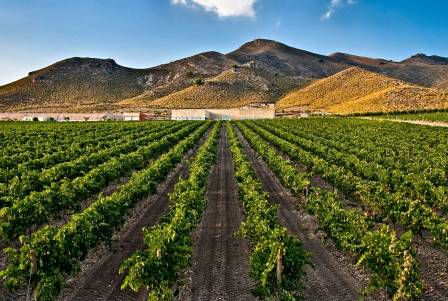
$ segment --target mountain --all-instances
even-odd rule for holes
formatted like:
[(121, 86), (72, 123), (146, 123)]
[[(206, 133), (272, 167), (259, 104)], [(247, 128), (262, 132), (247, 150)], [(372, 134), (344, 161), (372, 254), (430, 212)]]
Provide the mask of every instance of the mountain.
[(330, 57), (309, 52), (291, 47), (281, 43), (269, 40), (259, 39), (243, 45), (237, 50), (226, 55), (242, 64), (253, 62), (258, 62), (268, 67), (271, 72), (301, 78), (306, 80), (326, 77), (347, 68), (347, 64), (339, 62)]
[(205, 107), (214, 108), (227, 108), (246, 105), (251, 103), (262, 102), (269, 102), (273, 103), (279, 99), (285, 92), (297, 87), (298, 81), (293, 78), (277, 73), (271, 71), (260, 66), (257, 67), (252, 64), (246, 64), (244, 65), (237, 65), (230, 69), (223, 72), (217, 76), (204, 81), (204, 83), (191, 86), (185, 89), (150, 102), (149, 106), (161, 108), (201, 108)]
[[(244, 44), (236, 50), (226, 54), (210, 51), (147, 69), (134, 69), (121, 66), (111, 59), (73, 58), (61, 61), (43, 69), (32, 72), (26, 77), (15, 82), (0, 87), (0, 111), (8, 112), (23, 111), (58, 112), (138, 111), (164, 107), (168, 108), (183, 107), (230, 107), (256, 102), (275, 102), (289, 93), (353, 67), (360, 68), (417, 86), (441, 89), (448, 89), (448, 58), (418, 54), (400, 62), (369, 58), (341, 53), (326, 56), (294, 48), (272, 40), (258, 39)], [(198, 85), (193, 82), (204, 83)]]
[(35, 111), (44, 111), (48, 108), (64, 111), (72, 111), (96, 109), (107, 109), (117, 101), (124, 98), (129, 97), (144, 90), (144, 84), (142, 80), (145, 74), (145, 70), (132, 69), (121, 66), (111, 59), (72, 58), (57, 63), (43, 69), (29, 73), (27, 77), (7, 85), (0, 87), (0, 111), (14, 111), (23, 109)]
[[(172, 90), (172, 85), (159, 87), (130, 99), (123, 100), (120, 104), (125, 107), (142, 109), (150, 107), (181, 108), (193, 108), (204, 107), (224, 108), (238, 106), (255, 102), (274, 102), (292, 89), (304, 86), (312, 80), (321, 78), (331, 75), (348, 67), (349, 66), (338, 62), (331, 58), (294, 48), (278, 42), (262, 39), (258, 39), (243, 45), (236, 50), (228, 54), (216, 54), (225, 63), (220, 65), (222, 71), (218, 74), (210, 72), (197, 73), (187, 79), (183, 86), (177, 85), (177, 91)], [(195, 78), (205, 79), (204, 85), (197, 86), (190, 83)], [(166, 89), (171, 89), (170, 93), (160, 93), (160, 91), (166, 92)], [(171, 64), (178, 65), (179, 61)], [(182, 78), (182, 72), (178, 76)], [(186, 68), (183, 73), (187, 72)]]
[(407, 64), (419, 64), (438, 65), (448, 65), (448, 58), (443, 57), (434, 55), (430, 56), (421, 53), (410, 57), (410, 58), (403, 60), (402, 63)]
[(329, 56), (339, 61), (338, 62), (353, 66), (359, 67), (391, 77), (425, 87), (442, 88), (446, 88), (446, 82), (448, 79), (448, 58), (445, 58), (437, 56), (427, 56), (423, 54), (418, 54), (400, 62), (390, 61), (392, 60), (376, 59), (341, 53), (336, 53)]
[(444, 108), (448, 108), (448, 91), (441, 90), (419, 86), (411, 84), (357, 67), (352, 67), (327, 78), (319, 80), (302, 89), (292, 92), (278, 101), (277, 106), (280, 109), (295, 108), (310, 111), (324, 111), (343, 114), (358, 112), (370, 112), (404, 110), (415, 109)]
[(121, 110), (118, 102), (144, 93), (151, 99), (159, 98), (187, 87), (191, 84), (191, 80), (196, 77), (209, 77), (220, 73), (225, 67), (235, 62), (216, 52), (207, 52), (149, 69), (134, 69), (121, 66), (114, 61), (88, 58), (73, 58), (62, 61), (38, 71), (32, 72), (25, 78), (7, 85), (0, 87), (0, 111), (82, 112), (107, 111)]

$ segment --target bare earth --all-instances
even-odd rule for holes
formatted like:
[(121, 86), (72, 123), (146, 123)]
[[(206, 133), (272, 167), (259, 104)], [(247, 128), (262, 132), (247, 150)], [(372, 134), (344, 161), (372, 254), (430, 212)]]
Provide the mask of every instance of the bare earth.
[(234, 235), (243, 219), (242, 205), (239, 200), (234, 176), (233, 163), (226, 132), (223, 126), (221, 133), (217, 163), (210, 175), (207, 190), (208, 205), (201, 222), (194, 236), (194, 250), (191, 270), (186, 273), (186, 286), (181, 292), (179, 300), (201, 300), (205, 301), (212, 300), (254, 300), (250, 291), (253, 285), (249, 275), (249, 265), (248, 242)]
[(304, 294), (305, 300), (329, 300), (327, 301), (357, 300), (363, 284), (359, 277), (354, 278), (354, 275), (359, 274), (351, 263), (349, 258), (344, 258), (344, 256), (333, 248), (324, 244), (319, 236), (315, 234), (316, 227), (312, 217), (308, 215), (300, 213), (296, 210), (294, 205), (295, 199), (285, 187), (283, 187), (278, 179), (269, 169), (262, 159), (258, 157), (241, 134), (239, 136), (244, 146), (257, 175), (260, 179), (264, 188), (269, 194), (271, 202), (280, 205), (279, 216), (280, 220), (288, 230), (292, 234), (301, 239), (306, 250), (312, 253), (311, 261), (314, 267), (308, 267)]
[(121, 263), (133, 253), (143, 247), (143, 236), (141, 231), (143, 227), (149, 227), (157, 223), (159, 219), (168, 209), (169, 199), (168, 195), (173, 189), (179, 177), (185, 177), (188, 173), (188, 167), (186, 163), (194, 154), (199, 146), (205, 141), (205, 135), (195, 148), (184, 157), (182, 161), (168, 177), (166, 181), (159, 185), (157, 194), (153, 195), (142, 201), (129, 217), (128, 221), (120, 231), (114, 235), (115, 242), (111, 251), (101, 247), (93, 251), (91, 255), (84, 263), (81, 273), (69, 280), (69, 287), (63, 292), (59, 300), (146, 300), (147, 294), (143, 289), (136, 293), (130, 290), (121, 290), (120, 286), (125, 275), (119, 275), (118, 272)]

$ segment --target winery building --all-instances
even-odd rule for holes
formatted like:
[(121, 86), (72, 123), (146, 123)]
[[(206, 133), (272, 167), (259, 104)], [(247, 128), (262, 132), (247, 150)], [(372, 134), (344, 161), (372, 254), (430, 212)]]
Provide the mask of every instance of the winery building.
[(275, 108), (274, 104), (252, 104), (243, 107), (226, 109), (214, 109), (210, 108), (202, 109), (176, 109), (172, 110), (171, 115), (171, 120), (234, 120), (257, 119), (271, 119), (275, 118)]

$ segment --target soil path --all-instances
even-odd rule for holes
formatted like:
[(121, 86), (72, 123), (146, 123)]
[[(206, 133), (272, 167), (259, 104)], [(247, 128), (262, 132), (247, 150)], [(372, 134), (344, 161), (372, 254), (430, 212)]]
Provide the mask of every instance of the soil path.
[(424, 288), (422, 300), (433, 301), (443, 301), (448, 300), (448, 259), (447, 252), (436, 248), (430, 242), (430, 238), (426, 236), (426, 240), (418, 236), (416, 239), (417, 257), (420, 262), (420, 270)]
[[(423, 284), (423, 289), (422, 300), (429, 301), (444, 301), (448, 300), (448, 251), (437, 247), (433, 245), (431, 237), (428, 233), (425, 233), (423, 237), (415, 236), (415, 245), (417, 253), (417, 258), (420, 263), (420, 273)], [(311, 183), (311, 187), (317, 187), (328, 190), (334, 190), (334, 186), (324, 180), (319, 175), (315, 175), (310, 178)], [(361, 210), (359, 203), (349, 200), (340, 190), (339, 192), (340, 201), (350, 208), (357, 208)], [(308, 170), (302, 163), (294, 162), (298, 170), (305, 171)], [(396, 225), (395, 230), (399, 233), (404, 232), (402, 226)], [(387, 298), (383, 295), (375, 295), (376, 300)], [(285, 159), (289, 159), (288, 155), (283, 155)], [(387, 121), (389, 119), (381, 119)]]
[(433, 126), (436, 127), (448, 127), (448, 123), (442, 122), (435, 122), (419, 120), (411, 120), (391, 119), (380, 118), (370, 117), (359, 117), (357, 118), (363, 119), (374, 120), (385, 121), (389, 121), (403, 123), (407, 123), (419, 125)]
[(276, 176), (271, 172), (266, 164), (254, 151), (240, 133), (238, 133), (240, 139), (248, 155), (256, 174), (262, 182), (264, 188), (268, 193), (272, 202), (280, 205), (279, 212), (280, 222), (285, 225), (289, 232), (301, 239), (306, 250), (312, 253), (312, 260), (313, 267), (307, 268), (307, 273), (304, 296), (305, 300), (352, 301), (358, 299), (362, 284), (351, 275), (353, 269), (348, 269), (346, 262), (338, 253), (329, 250), (315, 233), (315, 227), (310, 226), (310, 216), (302, 216), (296, 209), (294, 205), (295, 199), (287, 189), (283, 187)]
[(192, 300), (196, 301), (205, 300), (254, 300), (250, 291), (253, 286), (249, 277), (248, 250), (248, 243), (243, 239), (239, 238), (234, 235), (243, 219), (242, 206), (239, 200), (237, 187), (235, 182), (232, 157), (229, 148), (229, 142), (224, 126), (221, 133), (218, 149), (217, 163), (210, 174), (207, 191), (208, 205), (201, 222), (194, 236), (194, 247), (191, 270), (186, 274), (186, 284), (180, 293), (179, 300)]
[(143, 289), (136, 293), (128, 289), (122, 291), (120, 287), (125, 275), (117, 273), (122, 262), (137, 250), (143, 248), (143, 241), (142, 228), (152, 226), (157, 223), (162, 215), (167, 211), (169, 202), (169, 193), (173, 191), (175, 185), (179, 177), (186, 177), (188, 174), (188, 167), (186, 163), (193, 156), (200, 144), (204, 143), (206, 135), (200, 141), (197, 146), (184, 157), (182, 161), (162, 184), (159, 186), (157, 194), (150, 197), (142, 202), (140, 208), (137, 208), (128, 220), (130, 224), (124, 227), (124, 233), (118, 236), (118, 240), (113, 248), (113, 252), (108, 251), (99, 258), (92, 258), (93, 261), (99, 260), (71, 282), (79, 281), (69, 294), (66, 292), (62, 294), (60, 300), (65, 300), (80, 301), (87, 300), (91, 301), (98, 300), (118, 301), (129, 300), (147, 300), (147, 292)]

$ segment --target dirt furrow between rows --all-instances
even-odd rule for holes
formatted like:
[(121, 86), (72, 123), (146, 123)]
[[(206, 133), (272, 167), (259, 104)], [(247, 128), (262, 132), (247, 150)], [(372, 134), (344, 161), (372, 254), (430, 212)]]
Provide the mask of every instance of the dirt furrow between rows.
[(142, 228), (155, 225), (163, 214), (167, 211), (169, 203), (169, 193), (173, 191), (175, 185), (180, 177), (186, 177), (188, 173), (187, 161), (193, 157), (199, 147), (205, 140), (205, 135), (195, 148), (188, 153), (182, 161), (159, 187), (156, 194), (142, 201), (129, 217), (127, 222), (121, 231), (114, 235), (114, 241), (112, 250), (107, 250), (103, 247), (93, 252), (92, 256), (85, 261), (93, 263), (74, 278), (70, 279), (71, 287), (62, 293), (60, 300), (70, 300), (74, 301), (89, 300), (111, 300), (146, 300), (147, 295), (145, 290), (143, 289), (136, 293), (130, 290), (121, 290), (121, 286), (124, 276), (118, 273), (121, 263), (135, 252), (143, 247), (143, 239)]
[(271, 202), (280, 205), (279, 216), (281, 223), (285, 225), (289, 232), (301, 239), (304, 245), (305, 250), (312, 254), (311, 260), (313, 267), (308, 267), (306, 271), (306, 276), (304, 296), (306, 300), (329, 300), (327, 301), (357, 300), (363, 285), (360, 281), (353, 277), (353, 273), (354, 267), (348, 267), (350, 260), (342, 256), (339, 252), (324, 244), (319, 236), (315, 233), (317, 228), (316, 223), (311, 216), (298, 212), (295, 207), (295, 199), (287, 189), (283, 187), (279, 180), (270, 170), (266, 164), (254, 151), (242, 135), (238, 133), (240, 139), (256, 173), (262, 183), (264, 188), (269, 194)]
[[(433, 244), (431, 237), (428, 233), (424, 233), (422, 237), (415, 235), (415, 245), (417, 253), (417, 258), (420, 263), (420, 271), (423, 284), (423, 289), (422, 300), (429, 301), (443, 301), (448, 300), (448, 252)], [(328, 190), (335, 190), (335, 186), (323, 179), (319, 175), (315, 175), (310, 178), (311, 187), (317, 187)], [(341, 202), (348, 207), (360, 210), (362, 210), (361, 206), (358, 202), (351, 200), (341, 191), (337, 191)], [(307, 167), (299, 162), (294, 162), (299, 171), (308, 172)], [(403, 226), (396, 224), (389, 225), (396, 230), (400, 234), (404, 232)], [(376, 295), (375, 299), (384, 299), (384, 293), (381, 295)], [(290, 159), (286, 154), (282, 153), (282, 156), (286, 159)], [(365, 278), (364, 274), (356, 278)]]
[(428, 301), (443, 301), (448, 300), (448, 257), (447, 252), (437, 248), (430, 243), (430, 237), (423, 238), (417, 237), (416, 241), (417, 257), (420, 262), (420, 267), (422, 279), (424, 285), (424, 289), (422, 299)]
[(253, 300), (250, 291), (253, 285), (249, 277), (248, 244), (245, 240), (234, 235), (243, 219), (243, 213), (242, 206), (238, 198), (237, 188), (234, 177), (232, 157), (229, 148), (229, 142), (224, 126), (221, 133), (218, 149), (218, 156), (217, 163), (209, 176), (207, 193), (208, 205), (201, 222), (193, 236), (194, 241), (192, 263), (191, 269), (186, 273), (185, 286), (180, 293), (179, 300), (192, 300), (196, 301), (207, 300)]

